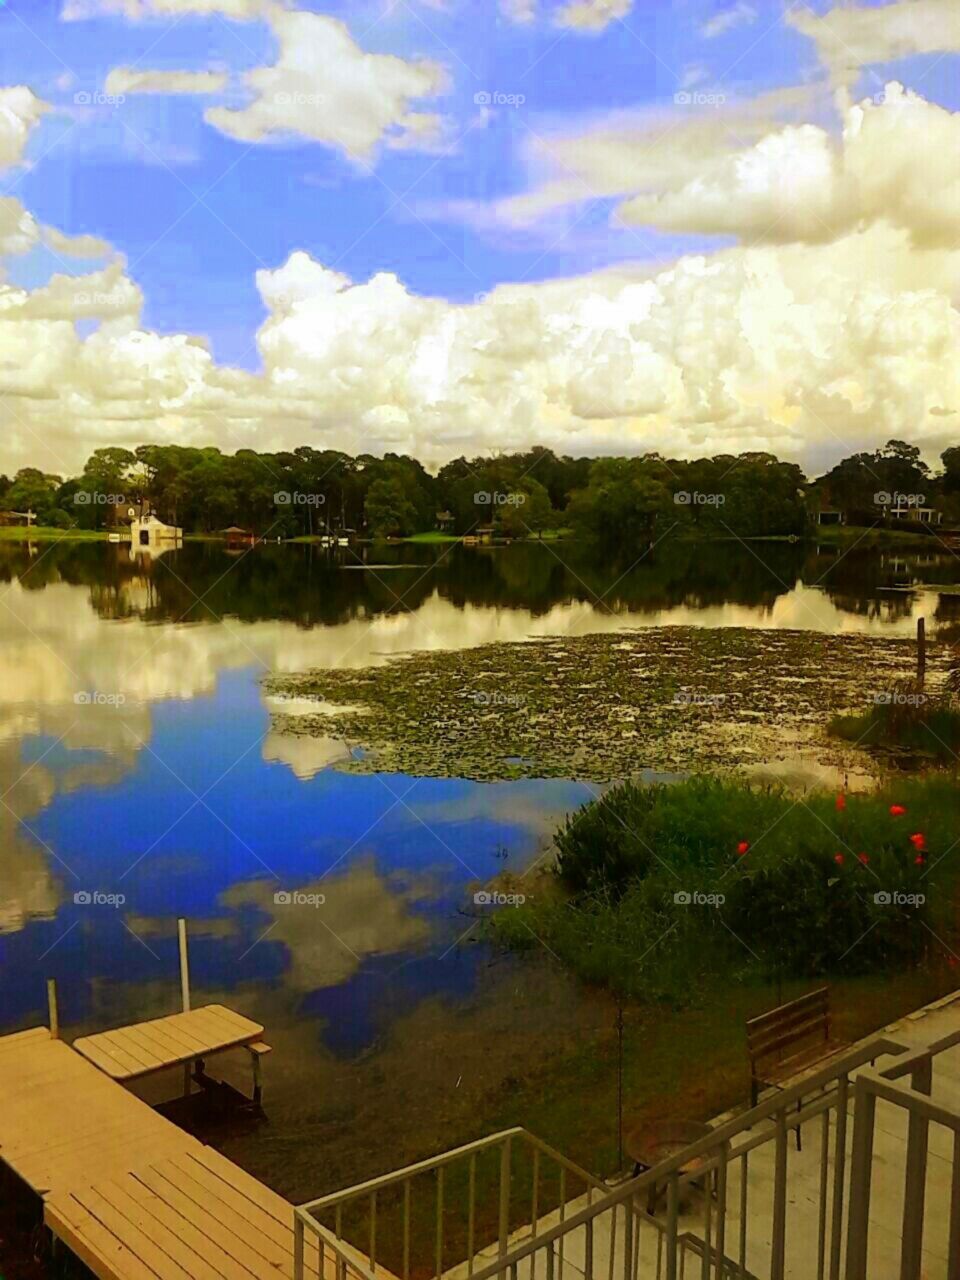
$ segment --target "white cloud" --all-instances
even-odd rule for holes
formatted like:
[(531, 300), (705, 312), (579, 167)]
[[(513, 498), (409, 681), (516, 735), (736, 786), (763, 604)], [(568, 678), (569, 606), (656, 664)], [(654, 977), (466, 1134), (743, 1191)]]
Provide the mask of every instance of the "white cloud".
[(323, 143), (360, 160), (369, 158), (377, 146), (430, 148), (440, 142), (441, 122), (436, 114), (418, 112), (410, 105), (417, 100), (439, 94), (447, 82), (442, 66), (427, 59), (412, 61), (391, 55), (366, 53), (357, 45), (344, 22), (328, 16), (311, 13), (274, 11), (270, 19), (279, 47), (276, 63), (247, 72), (244, 81), (254, 96), (249, 105), (236, 109), (217, 107), (207, 110), (205, 119), (220, 130), (243, 141), (258, 142), (290, 135)]
[(35, 219), (14, 196), (0, 197), (0, 257), (21, 255), (30, 251), (39, 240), (39, 228)]
[(897, 0), (881, 6), (847, 6), (834, 8), (821, 16), (809, 8), (789, 9), (786, 16), (788, 23), (815, 42), (822, 62), (829, 68), (835, 83), (849, 86), (855, 82), (865, 66), (884, 63), (918, 54), (960, 50), (960, 7), (955, 0)]
[(632, 7), (632, 0), (572, 0), (555, 14), (556, 25), (586, 32), (601, 32), (613, 22), (625, 18)]
[(207, 95), (221, 92), (228, 83), (228, 75), (211, 71), (157, 70), (139, 70), (118, 66), (110, 71), (105, 82), (106, 95), (121, 96), (135, 94), (190, 95)]
[(736, 0), (736, 2), (720, 10), (700, 26), (699, 33), (703, 39), (712, 39), (717, 38), (741, 26), (750, 25), (756, 21), (758, 13), (755, 7), (744, 0)]
[(39, 122), (43, 114), (50, 109), (48, 104), (37, 97), (28, 87), (22, 85), (0, 87), (0, 169), (18, 164), (22, 161), (25, 148), (31, 132)]
[(618, 212), (624, 222), (672, 231), (735, 235), (743, 239), (779, 242), (831, 240), (869, 223), (888, 223), (906, 229), (917, 244), (951, 246), (957, 241), (960, 222), (960, 114), (952, 114), (891, 82), (879, 100), (867, 100), (846, 110), (843, 135), (838, 143), (824, 130), (808, 124), (768, 134), (750, 148), (703, 160), (695, 173), (627, 201)]
[(537, 15), (537, 0), (498, 0), (500, 14), (511, 22), (519, 24), (528, 24), (534, 21)]
[(43, 238), (51, 250), (59, 256), (86, 259), (105, 257), (113, 252), (112, 247), (107, 241), (93, 235), (69, 236), (51, 227), (44, 227)]
[(235, 20), (249, 20), (260, 16), (269, 6), (270, 0), (64, 0), (61, 16), (64, 21), (83, 20), (105, 16), (119, 16), (133, 21), (158, 16), (192, 14), (197, 15), (220, 14)]
[[(839, 143), (813, 123), (770, 126), (784, 101), (740, 114), (754, 132), (738, 145), (717, 127), (682, 123), (678, 141), (642, 154), (617, 130), (577, 140), (575, 161), (610, 191), (638, 191), (664, 227), (729, 233), (745, 243), (712, 254), (696, 253), (659, 267), (624, 267), (565, 280), (500, 286), (470, 306), (414, 293), (388, 271), (357, 282), (301, 251), (256, 277), (267, 315), (257, 337), (262, 374), (219, 366), (203, 342), (186, 334), (160, 335), (141, 328), (141, 292), (118, 261), (78, 278), (59, 274), (34, 291), (0, 283), (0, 469), (32, 463), (59, 470), (64, 459), (77, 468), (93, 447), (150, 440), (267, 449), (307, 443), (356, 451), (407, 450), (434, 464), (460, 453), (529, 446), (533, 440), (570, 453), (663, 451), (680, 457), (763, 448), (803, 462), (905, 436), (934, 453), (950, 443), (956, 429), (944, 411), (960, 404), (960, 249), (953, 231), (960, 219), (960, 166), (956, 116), (892, 85), (884, 102), (850, 107)], [(33, 236), (21, 206), (7, 208), (8, 236)], [(783, 231), (772, 233), (767, 219), (780, 216)]]
[[(77, 467), (93, 446), (153, 440), (273, 448), (302, 443), (374, 451), (407, 450), (434, 464), (464, 451), (528, 446), (532, 440), (572, 453), (659, 450), (680, 456), (758, 448), (801, 460), (905, 435), (934, 450), (949, 442), (951, 420), (932, 410), (960, 403), (960, 318), (950, 299), (960, 288), (960, 252), (914, 245), (904, 230), (878, 225), (829, 244), (773, 245), (688, 257), (660, 272), (611, 271), (554, 283), (502, 286), (472, 306), (413, 294), (387, 272), (356, 284), (301, 252), (256, 279), (269, 314), (258, 335), (263, 376), (218, 366), (202, 343), (185, 335), (161, 336), (138, 328), (139, 292), (116, 265), (77, 280), (60, 277), (34, 293), (0, 286), (0, 428), (4, 469), (31, 461), (50, 467), (37, 441)], [(83, 340), (72, 320), (97, 313), (103, 320), (98, 331)]]

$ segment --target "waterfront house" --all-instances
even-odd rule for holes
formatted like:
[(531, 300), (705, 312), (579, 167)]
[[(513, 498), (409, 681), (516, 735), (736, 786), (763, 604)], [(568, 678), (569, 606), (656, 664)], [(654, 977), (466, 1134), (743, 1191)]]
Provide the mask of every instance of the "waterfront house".
[(155, 549), (159, 547), (168, 548), (182, 545), (183, 529), (163, 523), (153, 512), (131, 519), (130, 532), (131, 543), (134, 548)]

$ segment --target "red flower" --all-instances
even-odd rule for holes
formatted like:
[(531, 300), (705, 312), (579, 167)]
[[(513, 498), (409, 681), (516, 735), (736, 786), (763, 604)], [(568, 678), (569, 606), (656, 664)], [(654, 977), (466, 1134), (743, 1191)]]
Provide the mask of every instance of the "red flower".
[(867, 865), (869, 862), (869, 856), (866, 852), (862, 852), (857, 855), (859, 862), (863, 865)]
[(917, 832), (909, 835), (909, 840), (918, 851), (923, 851), (926, 847), (926, 842), (925, 835), (921, 832)]
[(890, 806), (889, 811), (891, 815), (897, 817), (905, 815), (907, 811), (904, 805), (894, 804)]
[(925, 864), (925, 859), (922, 854), (918, 853), (915, 858), (914, 861), (916, 865), (921, 866)]
[(839, 793), (836, 798), (836, 811), (844, 811), (846, 807), (846, 799), (844, 793)]
[(843, 865), (844, 861), (844, 855), (838, 851), (834, 856), (834, 860), (837, 865)]
[(737, 852), (739, 856), (744, 856), (748, 851), (750, 847), (749, 842), (745, 841), (740, 841), (737, 846)]

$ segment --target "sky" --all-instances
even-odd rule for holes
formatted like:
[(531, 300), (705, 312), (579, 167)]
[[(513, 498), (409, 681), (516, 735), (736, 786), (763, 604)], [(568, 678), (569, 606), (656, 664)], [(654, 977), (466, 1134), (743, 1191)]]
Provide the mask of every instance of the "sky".
[(298, 446), (412, 453), (434, 467), (452, 457), (547, 445), (562, 453), (698, 456), (764, 449), (816, 471), (894, 436), (917, 442), (931, 461), (957, 440), (960, 405), (960, 5), (954, 0), (895, 0), (887, 4), (714, 0), (0, 0), (0, 470), (30, 465), (69, 476), (95, 447), (151, 442), (267, 449)]

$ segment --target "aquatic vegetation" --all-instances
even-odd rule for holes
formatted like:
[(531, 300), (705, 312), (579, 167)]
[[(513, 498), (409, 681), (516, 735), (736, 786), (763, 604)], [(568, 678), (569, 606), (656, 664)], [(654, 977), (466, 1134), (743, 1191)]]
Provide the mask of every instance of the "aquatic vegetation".
[[(367, 669), (319, 671), (269, 680), (269, 690), (327, 702), (334, 713), (275, 718), (275, 727), (285, 732), (341, 736), (366, 748), (365, 757), (344, 766), (357, 771), (401, 771), (419, 775), (493, 779), (560, 776), (603, 781), (623, 780), (645, 769), (678, 773), (697, 770), (725, 771), (792, 757), (807, 749), (819, 760), (862, 765), (863, 756), (824, 733), (825, 717), (862, 703), (866, 693), (893, 689), (915, 663), (910, 640), (797, 631), (733, 628), (660, 627), (627, 629), (611, 634), (546, 638), (519, 644), (503, 643), (462, 650), (420, 652)], [(939, 646), (931, 646), (927, 667), (931, 682), (948, 659)], [(337, 710), (338, 703), (364, 707), (366, 714)]]
[(946, 765), (954, 765), (960, 761), (960, 711), (955, 694), (946, 693), (936, 696), (927, 694), (912, 685), (888, 693), (884, 700), (875, 702), (867, 711), (860, 714), (834, 716), (829, 725), (830, 734), (862, 747), (890, 753), (926, 757)]

